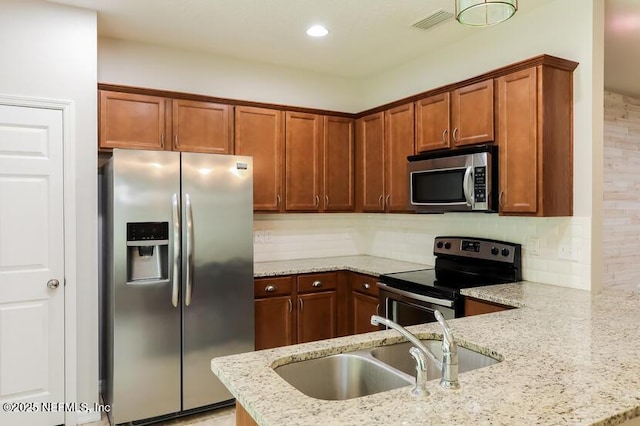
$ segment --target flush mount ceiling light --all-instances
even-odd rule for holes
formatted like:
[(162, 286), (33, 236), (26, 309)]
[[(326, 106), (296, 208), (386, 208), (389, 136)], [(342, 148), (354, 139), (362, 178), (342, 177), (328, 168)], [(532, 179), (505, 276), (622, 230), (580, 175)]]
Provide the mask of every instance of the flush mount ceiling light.
[(306, 34), (313, 37), (322, 37), (326, 36), (329, 32), (324, 26), (320, 25), (313, 25), (306, 30)]
[(465, 25), (481, 27), (495, 25), (508, 19), (514, 15), (518, 8), (518, 0), (455, 0), (455, 4), (456, 20)]

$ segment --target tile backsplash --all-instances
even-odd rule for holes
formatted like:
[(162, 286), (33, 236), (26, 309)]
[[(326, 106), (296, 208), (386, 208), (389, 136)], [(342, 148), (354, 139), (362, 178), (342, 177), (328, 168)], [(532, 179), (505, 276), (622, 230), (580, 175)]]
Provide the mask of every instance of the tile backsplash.
[(605, 92), (604, 101), (605, 120), (604, 125), (604, 177), (603, 190), (604, 194), (603, 231), (603, 252), (604, 268), (603, 287), (614, 287), (637, 286), (640, 282), (640, 269), (637, 265), (640, 261), (640, 99), (628, 97), (610, 92)]
[(523, 279), (574, 288), (590, 289), (590, 233), (591, 220), (587, 217), (540, 218), (501, 217), (496, 214), (462, 214), (448, 213), (441, 215), (384, 214), (256, 214), (254, 218), (254, 253), (256, 261), (265, 261), (348, 255), (370, 255), (433, 265), (433, 241), (435, 236), (451, 235), (490, 238), (523, 244)]

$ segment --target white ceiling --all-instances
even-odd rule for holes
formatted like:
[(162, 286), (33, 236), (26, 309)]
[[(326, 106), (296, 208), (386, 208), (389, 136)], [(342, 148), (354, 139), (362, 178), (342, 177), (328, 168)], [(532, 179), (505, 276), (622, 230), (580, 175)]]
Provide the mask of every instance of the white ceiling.
[[(142, 42), (210, 53), (338, 75), (355, 77), (373, 74), (402, 64), (422, 55), (433, 47), (452, 42), (485, 30), (465, 27), (451, 19), (425, 31), (410, 26), (439, 8), (453, 13), (454, 0), (48, 0), (98, 11), (98, 31), (100, 36)], [(629, 94), (640, 95), (640, 80), (637, 76), (640, 69), (640, 0), (606, 0), (605, 87)], [(327, 37), (319, 39), (310, 38), (303, 33), (307, 27), (318, 22), (331, 30)], [(514, 20), (532, 9), (552, 0), (521, 0)]]

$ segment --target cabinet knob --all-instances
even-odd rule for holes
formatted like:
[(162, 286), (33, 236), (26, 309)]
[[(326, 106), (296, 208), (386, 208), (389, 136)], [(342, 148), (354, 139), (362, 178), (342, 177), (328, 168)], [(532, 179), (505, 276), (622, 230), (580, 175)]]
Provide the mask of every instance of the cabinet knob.
[(371, 288), (371, 285), (368, 283), (364, 283), (363, 286), (364, 289), (367, 290)]
[(275, 292), (277, 289), (277, 287), (273, 285), (267, 285), (265, 288), (265, 292)]
[(50, 279), (47, 283), (47, 287), (50, 289), (54, 289), (58, 288), (59, 284), (60, 284), (58, 280), (56, 279)]
[(317, 288), (321, 287), (322, 286), (322, 282), (318, 280), (317, 280), (312, 283), (312, 287)]

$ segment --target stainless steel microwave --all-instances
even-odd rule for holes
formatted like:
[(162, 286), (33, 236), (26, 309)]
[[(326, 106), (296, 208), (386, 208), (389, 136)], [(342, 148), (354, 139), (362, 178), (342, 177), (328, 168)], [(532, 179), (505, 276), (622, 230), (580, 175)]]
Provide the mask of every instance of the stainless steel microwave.
[(497, 146), (491, 145), (485, 145), (476, 147), (459, 149), (452, 151), (416, 155), (408, 157), (410, 207), (418, 212), (463, 212), (467, 211), (482, 212), (495, 212), (498, 208), (498, 193)]

